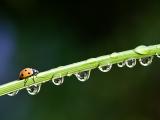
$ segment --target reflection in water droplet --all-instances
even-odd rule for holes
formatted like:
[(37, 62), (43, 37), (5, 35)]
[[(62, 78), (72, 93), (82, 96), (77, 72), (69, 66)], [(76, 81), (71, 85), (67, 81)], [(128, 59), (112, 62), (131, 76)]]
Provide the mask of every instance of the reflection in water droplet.
[(19, 91), (15, 91), (7, 94), (9, 95), (7, 96), (13, 96), (17, 95)]
[(124, 61), (116, 64), (118, 65), (116, 66), (120, 67), (124, 67), (125, 66), (125, 62)]
[(62, 77), (60, 78), (52, 79), (52, 82), (56, 85), (61, 85), (64, 81), (64, 77)]
[(33, 85), (31, 86), (26, 88), (27, 92), (31, 95), (35, 95), (39, 93), (40, 92), (41, 84), (35, 84), (37, 85)]
[(156, 55), (159, 59), (160, 58), (160, 54), (156, 53)]
[(105, 66), (100, 66), (98, 67), (100, 71), (105, 72), (107, 72), (111, 70), (112, 66), (112, 64), (109, 64)]
[(78, 80), (83, 82), (89, 79), (90, 75), (90, 70), (86, 71), (85, 71), (78, 73), (76, 73), (75, 76), (76, 76)]
[(150, 65), (152, 63), (153, 57), (154, 56), (150, 56), (148, 57), (140, 58), (139, 61), (141, 65), (146, 66)]
[(125, 63), (127, 67), (132, 68), (136, 65), (136, 59), (132, 58), (127, 60), (126, 59)]

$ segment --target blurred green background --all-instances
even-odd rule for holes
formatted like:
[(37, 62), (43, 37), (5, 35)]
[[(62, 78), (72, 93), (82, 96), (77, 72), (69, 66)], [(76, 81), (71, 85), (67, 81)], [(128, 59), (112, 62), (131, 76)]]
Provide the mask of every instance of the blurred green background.
[[(96, 57), (118, 51), (132, 49), (139, 45), (149, 45), (158, 44), (160, 39), (160, 2), (158, 1), (152, 2), (136, 0), (133, 2), (125, 0), (117, 1), (107, 1), (105, 4), (100, 1), (92, 1), (78, 2), (69, 1), (65, 2), (61, 1), (24, 0), (1, 0), (0, 3), (0, 85), (17, 79), (20, 70), (26, 67), (31, 67), (43, 71), (60, 66), (69, 64), (91, 58)], [(0, 97), (0, 120), (83, 120), (160, 120), (160, 84), (159, 67), (160, 63), (158, 58), (155, 58), (150, 66), (146, 67), (141, 66), (139, 63), (132, 69), (126, 67), (118, 68), (115, 64), (109, 73), (103, 73), (96, 69), (92, 71), (90, 79), (84, 83), (77, 80), (74, 76), (65, 78), (64, 84), (60, 86), (56, 86), (51, 82), (43, 84), (40, 93), (35, 96), (29, 96), (25, 90), (20, 91), (15, 97), (4, 96)]]

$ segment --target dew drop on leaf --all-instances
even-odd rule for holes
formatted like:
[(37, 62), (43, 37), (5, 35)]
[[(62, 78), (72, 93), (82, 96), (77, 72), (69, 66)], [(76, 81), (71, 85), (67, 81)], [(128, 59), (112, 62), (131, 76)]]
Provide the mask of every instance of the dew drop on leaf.
[(159, 59), (160, 58), (160, 54), (156, 53), (156, 55)]
[(132, 68), (136, 65), (136, 59), (132, 58), (127, 60), (126, 59), (125, 63), (127, 67)]
[(100, 71), (105, 72), (109, 72), (111, 70), (112, 66), (112, 64), (109, 64), (105, 66), (100, 66), (98, 67)]
[(124, 67), (125, 66), (125, 62), (124, 61), (116, 64), (118, 65), (116, 66), (120, 67)]
[(52, 82), (55, 84), (53, 85), (61, 85), (64, 81), (64, 77), (59, 78), (53, 79), (52, 78)]
[(33, 85), (31, 86), (26, 88), (27, 92), (31, 95), (35, 95), (39, 93), (40, 92), (41, 84), (35, 84), (37, 85)]
[(90, 75), (90, 70), (86, 71), (85, 71), (78, 73), (76, 73), (75, 76), (76, 76), (78, 80), (83, 82), (89, 79)]
[(142, 66), (147, 66), (151, 64), (153, 59), (153, 56), (149, 56), (149, 57), (140, 58), (139, 61)]
[(17, 95), (19, 91), (18, 90), (10, 93), (8, 93), (8, 96), (13, 96)]

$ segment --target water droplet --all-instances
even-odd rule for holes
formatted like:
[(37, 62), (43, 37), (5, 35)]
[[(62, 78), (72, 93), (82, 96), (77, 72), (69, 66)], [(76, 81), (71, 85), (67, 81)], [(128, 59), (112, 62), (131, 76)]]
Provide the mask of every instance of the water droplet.
[(118, 65), (116, 66), (120, 67), (124, 67), (125, 66), (125, 62), (124, 61), (116, 64)]
[(60, 78), (52, 79), (52, 82), (56, 85), (61, 85), (64, 81), (64, 77), (62, 77)]
[(7, 94), (9, 95), (7, 96), (13, 96), (17, 95), (19, 91), (15, 91)]
[(107, 64), (109, 65), (103, 66), (98, 67), (100, 71), (105, 72), (107, 72), (111, 70), (112, 66), (112, 64)]
[(147, 54), (147, 52), (143, 50), (148, 47), (144, 45), (139, 45), (141, 46), (137, 46), (134, 50), (134, 52), (136, 52), (138, 54), (143, 55)]
[(76, 76), (78, 80), (83, 82), (89, 79), (90, 75), (90, 70), (86, 71), (85, 71), (78, 73), (76, 73), (75, 76)]
[(160, 58), (160, 54), (156, 53), (156, 55), (159, 59)]
[(153, 56), (151, 56), (149, 57), (140, 58), (139, 60), (140, 64), (144, 66), (147, 66), (151, 64), (153, 59)]
[(72, 73), (67, 73), (68, 78), (69, 77), (73, 75)]
[(132, 58), (127, 60), (126, 61), (125, 63), (127, 67), (132, 68), (136, 65), (136, 59)]
[(40, 92), (41, 84), (35, 84), (37, 85), (33, 85), (31, 86), (26, 88), (27, 92), (31, 95), (35, 95), (39, 93)]
[(110, 56), (110, 57), (115, 58), (119, 55), (118, 54), (117, 52), (113, 52)]

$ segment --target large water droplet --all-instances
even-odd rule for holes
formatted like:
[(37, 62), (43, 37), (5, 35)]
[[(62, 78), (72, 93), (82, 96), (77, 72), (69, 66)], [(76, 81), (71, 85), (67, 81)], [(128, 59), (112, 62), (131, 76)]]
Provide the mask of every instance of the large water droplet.
[(7, 96), (13, 96), (17, 95), (19, 91), (15, 91), (7, 94), (9, 95)]
[(156, 53), (156, 55), (159, 59), (160, 58), (160, 54)]
[(127, 67), (132, 68), (136, 65), (136, 59), (132, 58), (127, 60), (126, 59), (125, 63)]
[(125, 62), (124, 61), (116, 64), (118, 65), (116, 66), (120, 67), (124, 67), (125, 66)]
[(154, 56), (150, 56), (148, 57), (140, 58), (139, 61), (141, 65), (146, 66), (150, 65), (152, 63), (153, 57)]
[(134, 50), (137, 54), (143, 55), (147, 54), (147, 52), (143, 50), (148, 47), (144, 45), (139, 45), (141, 46), (137, 46)]
[(76, 73), (75, 76), (76, 76), (78, 80), (83, 82), (89, 79), (90, 75), (90, 70), (86, 71), (85, 71), (78, 73)]
[(61, 85), (64, 81), (64, 77), (62, 77), (60, 78), (52, 79), (52, 82), (56, 85)]
[(37, 85), (33, 85), (31, 86), (26, 88), (27, 92), (31, 95), (35, 95), (39, 93), (40, 92), (41, 84), (35, 84)]
[(98, 67), (100, 71), (105, 72), (109, 72), (111, 70), (112, 66), (112, 64), (107, 64), (109, 65), (101, 66)]

